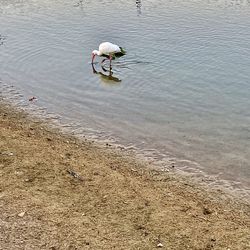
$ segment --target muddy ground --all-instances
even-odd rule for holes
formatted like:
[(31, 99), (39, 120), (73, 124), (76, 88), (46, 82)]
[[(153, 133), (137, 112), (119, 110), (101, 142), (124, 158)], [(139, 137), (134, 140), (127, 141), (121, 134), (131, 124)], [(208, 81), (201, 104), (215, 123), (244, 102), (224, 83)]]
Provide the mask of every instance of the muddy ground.
[(43, 122), (28, 116), (23, 112), (17, 111), (6, 105), (0, 104), (0, 249), (6, 250), (29, 249), (176, 249), (214, 249), (237, 250), (250, 249), (250, 206), (230, 198), (226, 198), (220, 192), (208, 191), (190, 181), (176, 177), (171, 174), (149, 170), (145, 164), (113, 150), (102, 148), (88, 141), (83, 142), (73, 137), (67, 136), (47, 126)]

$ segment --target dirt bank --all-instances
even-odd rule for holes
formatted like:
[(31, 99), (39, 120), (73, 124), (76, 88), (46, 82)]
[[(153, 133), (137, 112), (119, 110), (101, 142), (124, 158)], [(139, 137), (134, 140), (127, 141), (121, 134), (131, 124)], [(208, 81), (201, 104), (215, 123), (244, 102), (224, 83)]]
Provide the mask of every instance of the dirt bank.
[(46, 127), (43, 123), (28, 117), (25, 113), (15, 111), (6, 105), (0, 104), (0, 249), (99, 249), (198, 249), (250, 249), (250, 207), (232, 200), (223, 198), (217, 193), (205, 191), (187, 181), (176, 178), (168, 174), (146, 169), (143, 164), (123, 156), (118, 153), (103, 149), (89, 142), (81, 142), (74, 138), (63, 135), (53, 129)]

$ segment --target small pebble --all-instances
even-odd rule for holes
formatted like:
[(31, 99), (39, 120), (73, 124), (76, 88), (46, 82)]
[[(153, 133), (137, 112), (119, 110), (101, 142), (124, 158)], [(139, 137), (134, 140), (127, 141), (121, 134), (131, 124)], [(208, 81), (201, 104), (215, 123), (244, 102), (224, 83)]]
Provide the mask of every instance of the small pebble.
[(19, 217), (23, 217), (25, 214), (25, 212), (22, 212), (18, 214)]
[(28, 99), (30, 102), (36, 100), (37, 98), (33, 96)]
[(15, 153), (4, 151), (2, 152), (0, 152), (0, 154), (9, 156), (13, 156), (14, 154)]
[(23, 172), (19, 171), (15, 171), (14, 173), (19, 176), (23, 174)]
[(206, 215), (212, 214), (212, 211), (209, 209), (205, 207), (203, 209), (203, 214)]
[(162, 248), (163, 246), (163, 244), (162, 243), (158, 243), (157, 246), (158, 248)]

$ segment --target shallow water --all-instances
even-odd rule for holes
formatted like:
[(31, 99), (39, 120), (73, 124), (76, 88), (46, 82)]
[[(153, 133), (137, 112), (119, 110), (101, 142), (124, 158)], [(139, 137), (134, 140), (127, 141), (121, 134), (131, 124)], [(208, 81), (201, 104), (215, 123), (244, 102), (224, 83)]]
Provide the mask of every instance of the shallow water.
[[(58, 0), (54, 1), (22, 0), (1, 0), (0, 5), (0, 74), (2, 89), (4, 84), (12, 84), (27, 98), (35, 95), (38, 99), (37, 104), (60, 116), (65, 123), (70, 122), (75, 133), (90, 133), (105, 138), (111, 138), (118, 143), (143, 150), (144, 154), (164, 165), (174, 164), (176, 168), (199, 175), (206, 174), (213, 177), (213, 184), (220, 184), (241, 192), (242, 196), (250, 198), (250, 69), (250, 5), (247, 0), (173, 1), (154, 0), (148, 1), (108, 1), (80, 1)], [(110, 41), (125, 47), (128, 53), (125, 57), (113, 62), (112, 72), (109, 72), (108, 63), (102, 68), (99, 63), (94, 64), (94, 71), (90, 65), (92, 49), (97, 49), (101, 41)]]

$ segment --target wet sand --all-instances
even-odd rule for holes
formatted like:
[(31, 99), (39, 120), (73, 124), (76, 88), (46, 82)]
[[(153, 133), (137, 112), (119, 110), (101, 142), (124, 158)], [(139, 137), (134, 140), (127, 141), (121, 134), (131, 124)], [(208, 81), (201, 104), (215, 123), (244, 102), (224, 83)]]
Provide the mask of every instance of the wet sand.
[(180, 178), (170, 173), (165, 173), (153, 170), (145, 163), (109, 148), (105, 149), (89, 141), (81, 141), (76, 138), (63, 134), (59, 131), (48, 126), (42, 121), (4, 104), (0, 104), (0, 249), (151, 249), (228, 249), (234, 250), (250, 249), (250, 207), (217, 191), (207, 190), (193, 183), (191, 179)]

